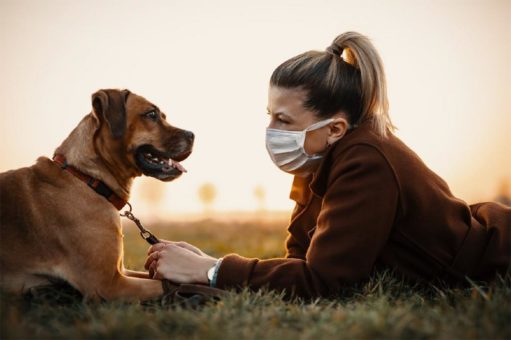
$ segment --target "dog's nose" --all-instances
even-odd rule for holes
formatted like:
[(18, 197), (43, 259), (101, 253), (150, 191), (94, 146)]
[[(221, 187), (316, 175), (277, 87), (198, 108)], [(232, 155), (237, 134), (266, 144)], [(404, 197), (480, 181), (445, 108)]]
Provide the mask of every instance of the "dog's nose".
[(194, 133), (190, 131), (185, 130), (184, 133), (185, 137), (191, 141), (189, 142), (193, 142), (194, 140)]

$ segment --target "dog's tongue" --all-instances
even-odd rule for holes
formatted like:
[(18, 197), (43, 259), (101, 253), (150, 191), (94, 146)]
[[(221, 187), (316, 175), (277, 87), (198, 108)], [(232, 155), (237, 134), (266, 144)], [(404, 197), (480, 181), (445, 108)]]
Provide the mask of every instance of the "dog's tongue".
[(172, 164), (173, 167), (181, 171), (182, 172), (187, 172), (187, 170), (178, 162), (174, 160), (171, 160)]

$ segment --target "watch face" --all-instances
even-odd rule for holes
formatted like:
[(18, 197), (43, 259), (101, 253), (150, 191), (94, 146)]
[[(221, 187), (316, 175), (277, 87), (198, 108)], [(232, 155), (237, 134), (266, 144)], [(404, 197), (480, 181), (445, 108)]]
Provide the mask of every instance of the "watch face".
[(213, 277), (215, 266), (211, 267), (207, 272), (207, 276), (209, 282), (210, 281), (214, 278)]

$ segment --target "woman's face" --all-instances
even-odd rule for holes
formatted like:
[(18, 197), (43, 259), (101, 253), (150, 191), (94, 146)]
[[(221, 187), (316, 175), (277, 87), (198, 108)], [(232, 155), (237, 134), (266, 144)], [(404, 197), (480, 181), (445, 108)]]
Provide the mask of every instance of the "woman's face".
[[(314, 112), (304, 107), (304, 104), (307, 99), (307, 91), (300, 89), (290, 89), (274, 86), (270, 86), (269, 91), (267, 111), (270, 118), (269, 128), (292, 131), (301, 131), (313, 124), (324, 119), (316, 116)], [(325, 151), (327, 144), (331, 144), (341, 138), (347, 130), (348, 124), (343, 113), (339, 113), (331, 117), (337, 119), (325, 127), (312, 131), (308, 131), (305, 141), (304, 149), (310, 155)]]

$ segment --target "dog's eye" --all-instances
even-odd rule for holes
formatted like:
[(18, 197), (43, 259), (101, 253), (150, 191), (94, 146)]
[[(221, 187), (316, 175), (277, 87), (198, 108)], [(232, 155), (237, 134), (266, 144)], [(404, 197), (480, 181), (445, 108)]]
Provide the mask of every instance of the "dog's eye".
[(154, 111), (150, 111), (146, 113), (145, 116), (150, 119), (155, 120), (158, 118), (158, 114)]

